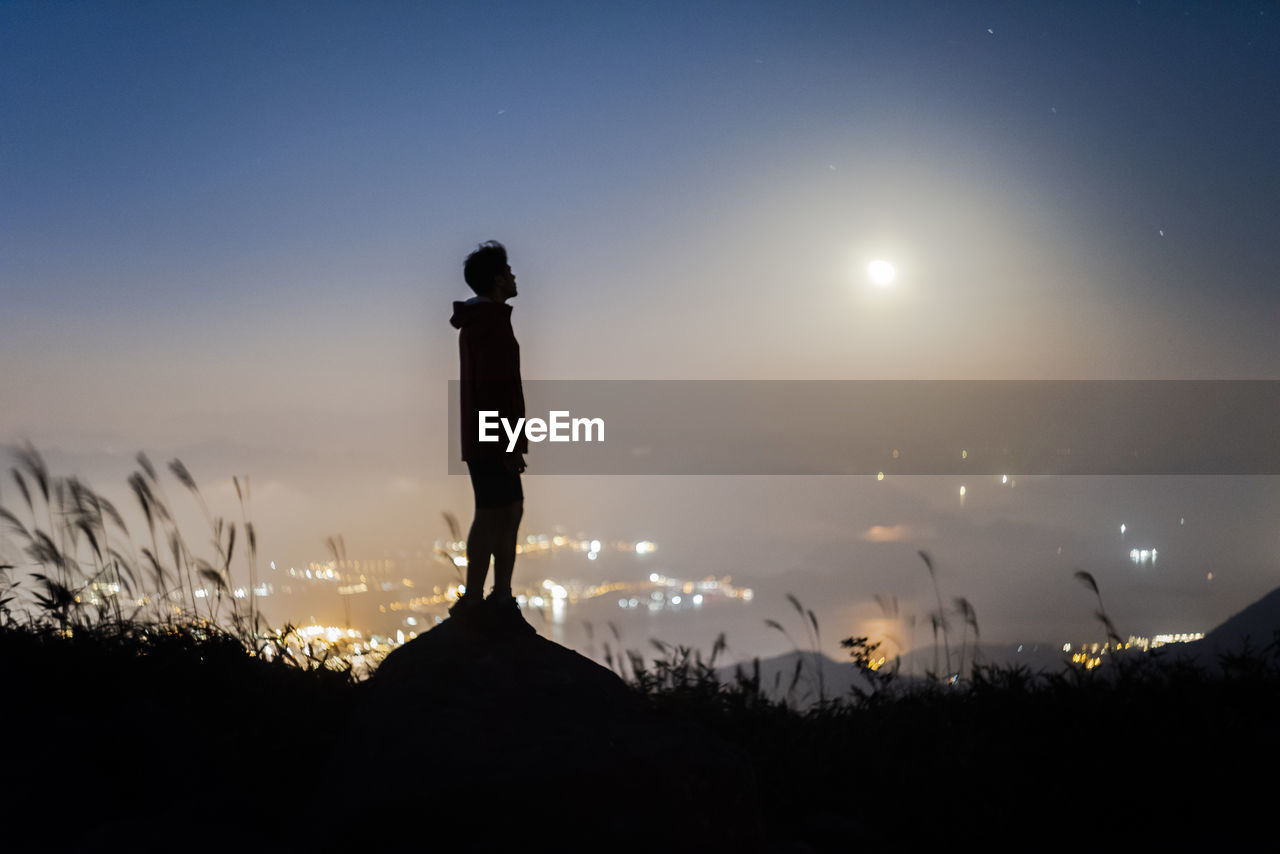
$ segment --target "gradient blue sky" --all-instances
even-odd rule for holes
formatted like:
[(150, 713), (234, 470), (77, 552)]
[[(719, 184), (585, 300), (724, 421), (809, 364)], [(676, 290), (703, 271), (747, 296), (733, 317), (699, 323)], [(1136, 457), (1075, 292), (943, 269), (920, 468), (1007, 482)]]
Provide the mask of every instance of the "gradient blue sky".
[[(337, 529), (372, 552), (439, 536), (438, 508), (468, 509), (466, 479), (443, 477), (444, 382), (457, 371), (448, 302), (466, 296), (460, 261), (480, 239), (504, 240), (521, 285), (514, 318), (528, 378), (1279, 378), (1280, 299), (1280, 8), (1274, 3), (57, 3), (5, 2), (0, 17), (0, 442), (28, 438), (120, 483), (133, 450), (197, 461), (210, 481), (249, 471), (263, 483), (264, 544), (297, 556)], [(828, 549), (804, 559), (825, 573), (873, 521), (946, 531), (922, 484), (903, 484), (901, 507), (857, 484), (818, 479), (794, 490), (768, 479), (690, 486), (704, 498), (668, 501), (669, 483), (530, 478), (526, 528), (596, 525), (612, 536), (670, 541), (667, 557), (698, 567), (769, 557), (741, 572), (792, 573), (796, 543)], [(1276, 584), (1275, 482), (1259, 480), (1217, 515), (1259, 514), (1246, 577), (1232, 595), (1176, 613), (1205, 622)], [(1077, 510), (1031, 508), (1029, 524), (1087, 528), (1088, 511), (1109, 499), (1150, 503), (1168, 484), (1138, 494), (1103, 480)], [(958, 533), (929, 547), (953, 554), (957, 588), (1000, 590)], [(873, 291), (861, 271), (872, 257), (893, 259), (902, 277), (890, 292)], [(1013, 618), (1046, 589), (1028, 580), (1025, 595), (974, 603)], [(887, 589), (841, 577), (831, 588), (851, 602)], [(1015, 512), (995, 505), (981, 522), (970, 505), (969, 534)], [(1204, 577), (1204, 562), (1188, 562), (1173, 586)]]

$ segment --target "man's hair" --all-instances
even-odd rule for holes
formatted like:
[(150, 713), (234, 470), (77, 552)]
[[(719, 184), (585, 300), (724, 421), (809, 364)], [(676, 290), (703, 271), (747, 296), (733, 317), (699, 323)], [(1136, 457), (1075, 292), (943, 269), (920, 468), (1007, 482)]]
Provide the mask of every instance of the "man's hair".
[(495, 277), (505, 274), (508, 264), (507, 250), (500, 242), (490, 240), (479, 245), (479, 248), (468, 256), (464, 265), (464, 279), (475, 293), (482, 296), (489, 294), (493, 287)]

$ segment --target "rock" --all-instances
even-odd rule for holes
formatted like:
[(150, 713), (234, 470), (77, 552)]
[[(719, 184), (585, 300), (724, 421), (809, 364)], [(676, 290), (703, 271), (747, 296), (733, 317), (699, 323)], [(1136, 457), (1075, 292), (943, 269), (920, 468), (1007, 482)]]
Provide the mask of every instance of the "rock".
[[(326, 832), (321, 847), (369, 846), (432, 838), (440, 817), (448, 817), (455, 828), (475, 828), (478, 849), (517, 843), (522, 839), (558, 840), (555, 847), (573, 849), (635, 843), (637, 834), (656, 832), (681, 846), (724, 845), (747, 850), (759, 841), (754, 779), (747, 759), (705, 728), (658, 714), (616, 674), (575, 652), (536, 635), (506, 636), (451, 618), (391, 653), (362, 689), (356, 713), (331, 761), (327, 775), (364, 791), (379, 808), (341, 839)], [(421, 827), (416, 823), (426, 815), (436, 816)]]

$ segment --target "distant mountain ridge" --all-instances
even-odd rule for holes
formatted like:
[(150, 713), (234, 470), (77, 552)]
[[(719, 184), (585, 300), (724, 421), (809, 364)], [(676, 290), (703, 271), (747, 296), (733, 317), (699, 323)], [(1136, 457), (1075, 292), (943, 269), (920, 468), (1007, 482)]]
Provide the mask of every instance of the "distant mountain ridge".
[[(759, 668), (761, 689), (775, 700), (785, 699), (804, 707), (816, 701), (820, 690), (827, 699), (848, 695), (855, 687), (866, 689), (870, 686), (852, 662), (838, 661), (810, 650), (797, 650), (760, 660)], [(1280, 591), (1278, 587), (1232, 616), (1197, 641), (1163, 647), (1160, 654), (1206, 666), (1217, 666), (1221, 655), (1239, 653), (1247, 649), (1256, 653), (1280, 640)], [(1061, 671), (1070, 661), (1070, 653), (1052, 643), (1026, 643), (1022, 644), (985, 644), (966, 647), (964, 669), (968, 674), (974, 661), (982, 665), (1025, 666), (1033, 673)], [(900, 659), (886, 662), (885, 667), (897, 667), (901, 677), (911, 678), (945, 670), (943, 650), (929, 645), (909, 652)], [(720, 681), (732, 683), (738, 669), (750, 677), (753, 666), (751, 661), (717, 668)], [(951, 655), (953, 667), (959, 664), (959, 650), (953, 649)]]
[(1256, 654), (1278, 639), (1277, 634), (1280, 630), (1280, 586), (1230, 617), (1199, 640), (1179, 645), (1171, 651), (1178, 659), (1191, 660), (1205, 666), (1216, 665), (1222, 655), (1243, 652), (1246, 648)]
[[(774, 700), (787, 699), (797, 705), (806, 706), (816, 701), (820, 690), (825, 698), (847, 697), (854, 688), (869, 689), (870, 685), (852, 661), (838, 661), (810, 650), (797, 650), (760, 660), (759, 668), (761, 689)], [(1069, 654), (1063, 652), (1060, 646), (1047, 643), (978, 645), (975, 660), (982, 665), (1025, 666), (1032, 672), (1055, 672), (1063, 669), (1069, 661)], [(902, 679), (923, 678), (935, 669), (933, 647), (929, 646), (909, 652), (899, 660), (889, 660), (883, 666), (889, 669), (896, 668)], [(721, 682), (732, 684), (739, 669), (748, 677), (753, 674), (753, 663), (749, 661), (717, 668), (716, 673)], [(969, 674), (975, 657), (975, 648), (969, 645), (965, 651), (964, 670)], [(937, 672), (945, 671), (944, 652), (939, 648)], [(959, 650), (952, 650), (952, 664), (959, 666)], [(798, 661), (800, 669), (798, 679), (795, 673)]]

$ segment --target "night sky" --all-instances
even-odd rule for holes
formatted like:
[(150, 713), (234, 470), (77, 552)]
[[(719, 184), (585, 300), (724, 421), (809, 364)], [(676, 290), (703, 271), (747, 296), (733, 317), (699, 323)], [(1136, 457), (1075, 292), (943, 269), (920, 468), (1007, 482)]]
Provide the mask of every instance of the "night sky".
[[(251, 474), (263, 558), (318, 559), (323, 537), (341, 530), (353, 556), (414, 547), (443, 535), (442, 509), (470, 518), (468, 481), (445, 476), (445, 384), (458, 370), (450, 301), (469, 297), (460, 264), (480, 240), (503, 240), (520, 283), (513, 318), (528, 379), (1280, 379), (1280, 6), (1275, 3), (6, 3), (0, 18), (0, 442), (32, 441), (65, 469), (121, 493), (134, 451), (184, 459), (230, 515), (232, 474)], [(1096, 634), (1090, 598), (1070, 576), (1077, 566), (1095, 572), (1122, 631), (1204, 631), (1280, 583), (1280, 485), (1275, 478), (1026, 478), (1014, 489), (970, 481), (961, 507), (954, 478), (538, 478), (535, 449), (526, 481), (525, 533), (552, 529), (658, 542), (664, 568), (687, 577), (729, 573), (761, 587), (753, 621), (785, 612), (780, 590), (795, 590), (843, 637), (874, 613), (873, 594), (895, 594), (924, 613), (932, 594), (915, 550), (932, 551), (949, 595), (967, 595), (991, 638), (1078, 638)], [(879, 257), (897, 266), (893, 287), (871, 285), (864, 268)], [(1155, 568), (1128, 563), (1134, 536), (1162, 550)]]

